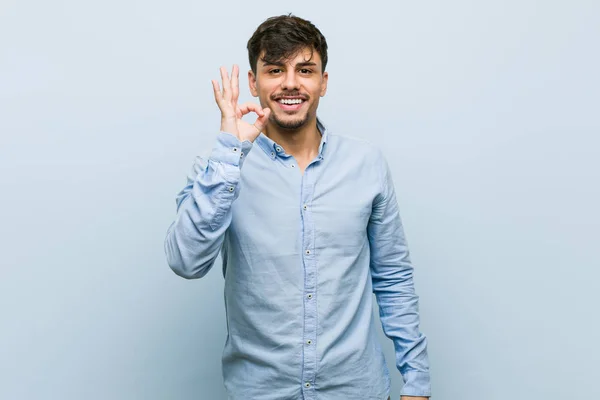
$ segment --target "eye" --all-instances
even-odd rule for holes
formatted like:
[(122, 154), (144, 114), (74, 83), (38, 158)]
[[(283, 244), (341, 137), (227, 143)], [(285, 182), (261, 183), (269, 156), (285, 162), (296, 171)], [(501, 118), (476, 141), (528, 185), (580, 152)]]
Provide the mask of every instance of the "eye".
[(269, 74), (277, 74), (281, 72), (281, 69), (277, 68), (272, 68), (274, 69), (269, 70)]
[(303, 74), (311, 74), (312, 72), (312, 70), (304, 68), (305, 69), (300, 69), (300, 72)]

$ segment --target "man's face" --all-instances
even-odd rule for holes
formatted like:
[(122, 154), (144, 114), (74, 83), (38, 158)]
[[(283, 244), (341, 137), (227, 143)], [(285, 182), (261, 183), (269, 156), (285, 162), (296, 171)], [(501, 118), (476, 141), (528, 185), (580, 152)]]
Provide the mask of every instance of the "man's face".
[(320, 98), (326, 94), (328, 76), (327, 72), (322, 73), (321, 56), (315, 51), (311, 52), (310, 48), (305, 48), (288, 60), (283, 60), (274, 64), (263, 62), (259, 56), (256, 75), (250, 70), (248, 74), (250, 89), (253, 96), (259, 98), (260, 103), (263, 108), (267, 107), (271, 108), (270, 122), (283, 129), (292, 130), (298, 129), (316, 118), (316, 112)]

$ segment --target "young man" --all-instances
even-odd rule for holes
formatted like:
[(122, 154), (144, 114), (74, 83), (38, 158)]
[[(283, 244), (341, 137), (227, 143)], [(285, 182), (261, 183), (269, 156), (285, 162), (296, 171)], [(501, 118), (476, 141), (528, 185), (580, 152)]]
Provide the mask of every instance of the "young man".
[[(381, 152), (368, 142), (329, 133), (317, 116), (318, 102), (327, 90), (327, 42), (319, 30), (308, 21), (289, 15), (267, 19), (247, 42), (251, 69), (248, 73), (251, 94), (260, 100), (260, 104), (238, 104), (238, 67), (234, 66), (230, 77), (226, 69), (220, 68), (222, 87), (213, 80), (214, 97), (221, 112), (221, 131), (209, 158), (198, 157), (186, 185), (177, 198), (177, 216), (167, 233), (165, 247), (168, 263), (176, 274), (189, 279), (203, 277), (213, 265), (218, 253), (222, 252), (228, 334), (223, 355), (223, 378), (230, 400), (288, 400), (309, 399), (332, 400), (387, 400), (390, 386), (389, 373), (378, 341), (372, 311), (372, 291), (376, 296), (384, 332), (395, 343), (396, 363), (405, 381), (401, 399), (412, 400), (430, 397), (429, 371), (425, 336), (419, 332), (418, 299), (414, 290), (412, 268), (399, 214), (390, 172)], [(258, 115), (254, 124), (241, 120), (248, 112)]]

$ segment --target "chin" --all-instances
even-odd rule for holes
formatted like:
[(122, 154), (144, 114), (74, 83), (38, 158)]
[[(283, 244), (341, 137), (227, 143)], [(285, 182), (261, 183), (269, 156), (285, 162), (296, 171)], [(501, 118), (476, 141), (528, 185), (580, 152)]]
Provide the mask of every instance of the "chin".
[(283, 129), (294, 130), (302, 127), (308, 122), (308, 118), (304, 117), (305, 118), (299, 118), (281, 119), (274, 116), (271, 120), (274, 124)]
[(287, 118), (281, 118), (273, 113), (270, 118), (271, 122), (283, 129), (288, 130), (295, 130), (300, 128), (306, 124), (309, 119), (307, 114), (302, 117), (290, 116)]

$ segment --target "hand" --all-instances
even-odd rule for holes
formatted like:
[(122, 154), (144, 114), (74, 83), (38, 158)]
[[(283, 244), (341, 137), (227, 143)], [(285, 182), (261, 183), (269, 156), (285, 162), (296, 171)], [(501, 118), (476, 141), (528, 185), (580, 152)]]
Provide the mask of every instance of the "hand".
[[(215, 100), (221, 112), (221, 131), (233, 134), (241, 141), (248, 140), (252, 142), (257, 138), (266, 125), (270, 114), (270, 109), (266, 108), (262, 109), (259, 105), (252, 103), (246, 103), (242, 105), (238, 105), (239, 91), (239, 69), (237, 65), (233, 65), (231, 81), (227, 71), (224, 67), (220, 68), (223, 89), (222, 93), (217, 81), (212, 79)], [(253, 124), (243, 121), (241, 117), (253, 111), (258, 117)]]

